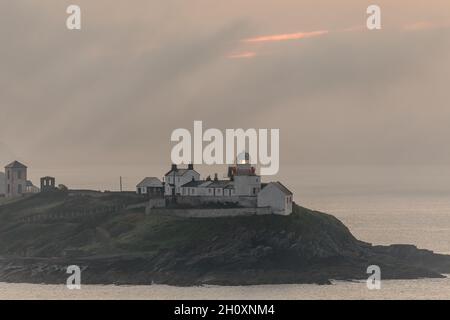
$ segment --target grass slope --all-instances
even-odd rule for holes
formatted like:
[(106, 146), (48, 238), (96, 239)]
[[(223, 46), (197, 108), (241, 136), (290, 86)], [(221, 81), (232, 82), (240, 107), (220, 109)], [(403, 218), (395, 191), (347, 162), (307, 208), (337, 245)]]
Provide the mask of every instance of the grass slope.
[(81, 217), (66, 217), (54, 220), (42, 219), (32, 222), (23, 222), (26, 218), (64, 212), (84, 211), (113, 206), (121, 207), (143, 202), (146, 198), (130, 193), (56, 193), (40, 194), (0, 206), (0, 281), (46, 282), (57, 283), (66, 277), (64, 270), (68, 263), (82, 265), (88, 270), (82, 274), (88, 283), (109, 283), (144, 284), (155, 282), (160, 283), (188, 285), (209, 283), (215, 284), (304, 283), (326, 283), (331, 279), (367, 279), (366, 269), (368, 265), (376, 264), (382, 267), (384, 278), (397, 278), (437, 277), (450, 270), (450, 258), (410, 246), (373, 246), (355, 239), (346, 226), (333, 216), (294, 205), (294, 212), (288, 216), (273, 215), (207, 218), (182, 218), (159, 215), (144, 215), (144, 209), (120, 210), (113, 213), (102, 212)]

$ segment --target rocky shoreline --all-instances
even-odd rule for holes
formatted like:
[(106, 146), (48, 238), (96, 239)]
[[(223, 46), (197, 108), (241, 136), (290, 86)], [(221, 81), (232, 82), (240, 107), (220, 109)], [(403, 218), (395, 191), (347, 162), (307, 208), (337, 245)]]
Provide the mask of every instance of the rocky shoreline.
[[(450, 256), (438, 254), (409, 245), (376, 246), (357, 240), (339, 220), (332, 216), (295, 205), (291, 216), (254, 216), (207, 218), (184, 218), (150, 215), (135, 210), (87, 218), (81, 217), (63, 221), (42, 221), (32, 224), (20, 223), (39, 199), (30, 199), (11, 207), (0, 206), (0, 282), (64, 284), (69, 276), (66, 272), (68, 265), (78, 265), (82, 271), (82, 284), (107, 284), (130, 285), (164, 284), (182, 286), (217, 285), (298, 284), (306, 283), (328, 284), (333, 280), (364, 280), (368, 278), (367, 269), (371, 264), (381, 267), (381, 279), (441, 278), (445, 274), (450, 274)], [(53, 202), (59, 211), (74, 207), (74, 199), (59, 196), (56, 200), (42, 199), (46, 209)], [(84, 197), (81, 205), (92, 206)]]
[(181, 286), (216, 285), (233, 286), (238, 285), (279, 284), (330, 284), (332, 280), (365, 280), (369, 276), (366, 272), (368, 265), (377, 264), (382, 269), (382, 279), (445, 278), (443, 274), (450, 273), (450, 256), (436, 254), (427, 250), (420, 250), (410, 245), (400, 245), (368, 247), (363, 245), (365, 253), (358, 257), (337, 257), (314, 261), (298, 267), (264, 268), (243, 268), (236, 271), (225, 266), (205, 270), (204, 266), (197, 271), (193, 267), (182, 270), (160, 267), (159, 264), (165, 264), (167, 259), (181, 259), (177, 254), (167, 252), (156, 257), (152, 255), (140, 254), (82, 257), (74, 258), (42, 258), (4, 257), (0, 258), (0, 281), (13, 283), (64, 284), (69, 276), (66, 272), (69, 265), (78, 265), (82, 271), (82, 283), (89, 284), (139, 285), (162, 284)]

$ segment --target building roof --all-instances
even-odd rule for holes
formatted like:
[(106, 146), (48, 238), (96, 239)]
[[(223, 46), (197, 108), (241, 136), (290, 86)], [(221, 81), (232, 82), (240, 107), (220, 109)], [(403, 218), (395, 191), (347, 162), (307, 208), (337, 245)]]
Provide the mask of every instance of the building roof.
[(230, 183), (224, 188), (227, 189), (234, 189), (234, 182), (232, 181), (228, 182)]
[(191, 181), (181, 186), (182, 187), (201, 187), (201, 185), (206, 184), (204, 183), (209, 182), (211, 181), (201, 180), (194, 180), (192, 181)]
[(207, 186), (210, 188), (224, 188), (228, 186), (231, 182), (230, 180), (220, 180), (216, 181), (211, 181), (213, 182), (209, 185)]
[(7, 168), (22, 168), (26, 169), (28, 167), (23, 164), (17, 161), (14, 161), (11, 163), (4, 167)]
[(162, 187), (163, 185), (161, 181), (156, 177), (146, 177), (136, 186), (139, 187)]
[[(165, 176), (172, 175), (178, 176), (182, 176), (186, 174), (187, 172), (192, 171), (198, 173), (198, 172), (192, 169), (188, 169), (184, 168), (186, 169), (181, 169), (171, 170), (165, 174)], [(174, 172), (175, 170), (175, 174)]]
[(265, 189), (267, 186), (272, 185), (276, 187), (285, 194), (288, 195), (292, 195), (294, 194), (281, 183), (282, 182), (276, 181), (278, 182), (262, 183), (261, 186), (261, 190)]
[(293, 195), (293, 193), (282, 184), (282, 183), (278, 181), (276, 182), (271, 182), (275, 185), (284, 193), (287, 195)]
[(181, 186), (182, 187), (191, 187), (206, 188), (233, 188), (233, 182), (229, 180), (220, 180), (216, 181), (212, 180), (194, 180), (196, 181), (191, 181)]

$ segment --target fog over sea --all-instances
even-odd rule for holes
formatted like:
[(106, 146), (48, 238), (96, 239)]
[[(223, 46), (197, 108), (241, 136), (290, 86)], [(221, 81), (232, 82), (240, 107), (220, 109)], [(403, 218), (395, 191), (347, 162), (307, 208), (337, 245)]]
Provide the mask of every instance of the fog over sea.
[[(450, 254), (450, 166), (310, 166), (304, 167), (284, 166), (276, 179), (280, 180), (295, 193), (295, 201), (300, 205), (335, 215), (345, 224), (355, 236), (361, 240), (377, 244), (412, 244), (441, 253)], [(307, 285), (280, 285), (233, 287), (212, 286), (184, 288), (157, 285), (149, 286), (83, 286), (81, 291), (68, 291), (63, 285), (57, 286), (0, 283), (0, 299), (37, 299), (177, 299), (450, 299), (450, 278), (440, 279), (398, 280), (382, 281), (382, 288), (378, 290), (368, 290), (364, 282), (337, 282), (330, 286)], [(131, 188), (138, 176), (137, 172), (129, 172), (128, 182)], [(97, 176), (107, 182), (108, 176), (101, 178), (101, 171), (97, 171)], [(148, 171), (148, 176), (159, 174)], [(141, 167), (139, 172), (146, 172)]]

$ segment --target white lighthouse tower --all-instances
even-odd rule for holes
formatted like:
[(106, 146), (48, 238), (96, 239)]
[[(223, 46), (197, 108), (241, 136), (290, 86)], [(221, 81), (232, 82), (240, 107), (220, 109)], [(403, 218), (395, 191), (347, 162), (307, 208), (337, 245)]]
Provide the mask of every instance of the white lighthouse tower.
[(236, 158), (236, 162), (234, 166), (230, 167), (229, 172), (230, 178), (232, 178), (234, 182), (235, 195), (240, 196), (257, 196), (257, 195), (261, 189), (261, 180), (260, 176), (256, 175), (256, 170), (251, 164), (249, 153), (245, 152), (241, 152)]

